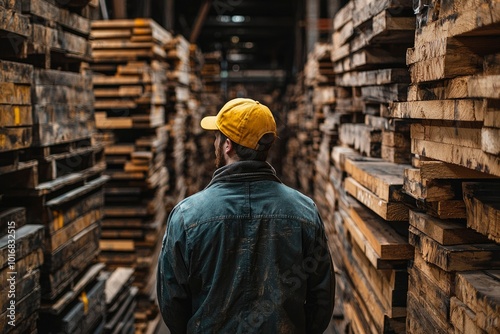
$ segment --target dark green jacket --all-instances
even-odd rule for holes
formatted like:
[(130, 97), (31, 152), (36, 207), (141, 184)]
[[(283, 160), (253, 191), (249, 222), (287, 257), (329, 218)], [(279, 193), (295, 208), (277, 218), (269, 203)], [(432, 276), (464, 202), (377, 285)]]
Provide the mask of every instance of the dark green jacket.
[(172, 333), (322, 333), (329, 324), (333, 310), (335, 285), (333, 268), (322, 221), (312, 200), (281, 183), (269, 163), (245, 161), (236, 163), (217, 169), (210, 184), (202, 191), (180, 202), (170, 213), (159, 261), (157, 281), (158, 300), (163, 318)]

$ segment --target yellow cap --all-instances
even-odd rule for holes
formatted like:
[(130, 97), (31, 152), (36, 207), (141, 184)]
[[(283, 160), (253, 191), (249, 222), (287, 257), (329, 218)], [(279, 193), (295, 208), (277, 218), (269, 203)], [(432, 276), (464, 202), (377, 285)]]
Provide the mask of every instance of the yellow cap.
[(221, 109), (216, 116), (207, 116), (201, 120), (201, 127), (206, 130), (219, 130), (227, 137), (234, 142), (238, 144), (251, 149), (258, 150), (259, 146), (258, 142), (264, 134), (271, 133), (276, 137), (276, 124), (273, 116), (269, 108), (257, 101), (245, 98), (237, 98), (227, 102)]

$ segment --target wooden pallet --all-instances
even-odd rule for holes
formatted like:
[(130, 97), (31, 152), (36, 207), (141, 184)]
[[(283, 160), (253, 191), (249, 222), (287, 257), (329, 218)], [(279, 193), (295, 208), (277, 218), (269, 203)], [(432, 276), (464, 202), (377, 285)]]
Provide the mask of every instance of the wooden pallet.
[[(92, 21), (92, 35), (94, 39), (92, 43), (92, 54), (94, 62), (124, 61), (146, 59), (164, 59), (167, 55), (164, 49), (164, 45), (168, 43), (172, 38), (171, 34), (165, 30), (153, 20), (147, 19), (136, 19), (134, 20), (119, 20), (97, 21)], [(117, 54), (116, 49), (122, 50)]]

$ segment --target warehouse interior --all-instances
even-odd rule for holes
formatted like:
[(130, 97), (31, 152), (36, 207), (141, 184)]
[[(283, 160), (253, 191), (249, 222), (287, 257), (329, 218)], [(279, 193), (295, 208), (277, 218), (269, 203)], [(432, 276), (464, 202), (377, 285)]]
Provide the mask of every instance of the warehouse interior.
[(185, 1), (67, 0), (0, 0), (0, 333), (168, 333), (156, 301), (156, 270), (168, 215), (178, 202), (204, 189), (215, 171), (214, 135), (200, 128), (201, 118), (216, 114), (227, 100), (247, 96), (268, 106), (276, 119), (279, 134), (268, 159), (284, 183), (313, 199), (322, 217), (336, 276), (335, 310), (326, 333), (500, 333), (500, 0), (189, 0)]

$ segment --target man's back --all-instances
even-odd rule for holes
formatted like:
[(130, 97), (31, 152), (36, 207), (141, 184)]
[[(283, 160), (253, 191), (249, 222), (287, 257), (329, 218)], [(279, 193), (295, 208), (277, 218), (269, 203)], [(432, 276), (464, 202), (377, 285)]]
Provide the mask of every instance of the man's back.
[[(328, 324), (333, 307), (334, 278), (322, 222), (312, 200), (279, 182), (270, 166), (263, 162), (240, 162), (223, 168), (223, 172), (203, 191), (179, 203), (170, 215), (168, 230), (160, 260), (158, 282), (160, 306), (166, 322), (172, 332), (221, 333), (253, 332), (266, 333), (321, 333)], [(159, 280), (167, 280), (166, 288)]]

